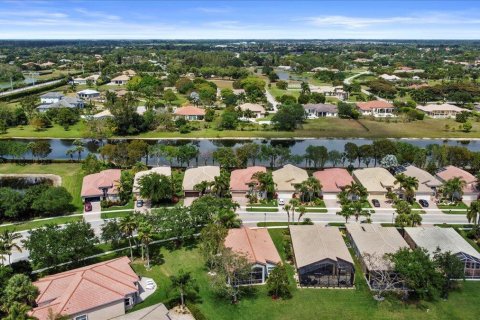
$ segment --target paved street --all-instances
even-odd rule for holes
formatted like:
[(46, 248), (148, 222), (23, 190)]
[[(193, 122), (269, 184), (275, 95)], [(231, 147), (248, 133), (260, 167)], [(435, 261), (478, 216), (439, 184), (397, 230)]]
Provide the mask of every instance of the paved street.
[(55, 80), (34, 85), (16, 89), (8, 91), (0, 92), (0, 96), (7, 96), (16, 93), (26, 91), (37, 88), (47, 86), (61, 82), (64, 79), (58, 79), (60, 80)]

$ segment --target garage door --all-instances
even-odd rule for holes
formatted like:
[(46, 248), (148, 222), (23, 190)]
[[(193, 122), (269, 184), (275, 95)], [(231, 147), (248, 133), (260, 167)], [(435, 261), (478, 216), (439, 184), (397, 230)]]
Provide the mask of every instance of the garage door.
[(92, 197), (88, 198), (85, 198), (85, 202), (99, 202), (101, 201), (100, 197)]
[(279, 192), (278, 195), (278, 199), (289, 199), (293, 198), (293, 192)]
[(419, 193), (421, 194), (416, 194), (415, 199), (416, 197), (417, 202), (419, 200), (425, 200), (430, 201), (431, 199), (431, 195), (429, 194), (425, 194)]
[(337, 194), (335, 193), (324, 193), (323, 196), (324, 199), (331, 199), (329, 200), (337, 199)]

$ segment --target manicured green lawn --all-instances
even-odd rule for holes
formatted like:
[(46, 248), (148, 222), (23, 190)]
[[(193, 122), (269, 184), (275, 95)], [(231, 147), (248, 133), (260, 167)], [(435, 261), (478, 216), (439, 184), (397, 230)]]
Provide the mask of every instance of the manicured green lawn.
[[(440, 210), (441, 208), (443, 212), (449, 214), (465, 214), (468, 207), (465, 203), (461, 202), (460, 202), (455, 205), (437, 205)], [(463, 209), (465, 210), (452, 211), (450, 210), (453, 209)]]
[(85, 126), (82, 120), (78, 122), (78, 123), (72, 126), (67, 130), (57, 124), (53, 124), (53, 126), (44, 130), (36, 131), (34, 127), (30, 125), (20, 126), (12, 128), (9, 128), (5, 134), (1, 134), (0, 138), (21, 137), (28, 138), (26, 137), (45, 138), (81, 138), (83, 134)]
[(123, 212), (102, 212), (101, 214), (101, 218), (104, 219), (122, 218), (126, 216), (130, 215), (133, 213), (130, 211), (127, 211)]
[(7, 229), (7, 230), (22, 231), (37, 228), (42, 227), (48, 224), (64, 224), (70, 222), (79, 221), (84, 217), (80, 216), (74, 216), (70, 217), (66, 216), (68, 217), (58, 217), (46, 220), (36, 221), (28, 221), (8, 226), (4, 226), (0, 225), (0, 231)]
[[(150, 271), (146, 271), (142, 262), (135, 262), (133, 266), (137, 273), (154, 279), (158, 286), (157, 291), (142, 303), (137, 305), (134, 310), (152, 305), (159, 302), (165, 302), (178, 296), (178, 292), (171, 288), (170, 276), (178, 274), (180, 269), (191, 272), (199, 288), (198, 296), (194, 302), (207, 319), (286, 319), (422, 319), (478, 319), (480, 308), (477, 297), (480, 293), (480, 282), (466, 282), (461, 284), (461, 291), (452, 293), (447, 301), (425, 302), (420, 305), (403, 303), (396, 299), (388, 299), (383, 302), (376, 302), (366, 287), (366, 283), (359, 270), (356, 274), (356, 289), (301, 289), (293, 288), (293, 298), (286, 300), (273, 300), (266, 295), (266, 286), (255, 286), (254, 293), (248, 296), (242, 296), (239, 303), (234, 305), (225, 299), (216, 297), (211, 290), (207, 272), (204, 266), (202, 256), (197, 248), (183, 248), (176, 250), (169, 250), (165, 248), (158, 249), (152, 246), (152, 252), (157, 259), (161, 258), (161, 262), (153, 266)], [(269, 231), (282, 257), (282, 229), (270, 229)], [(293, 269), (289, 266), (289, 273), (293, 274)]]
[(277, 200), (267, 200), (269, 201), (263, 200), (262, 202), (253, 204), (248, 204), (247, 207), (277, 207), (278, 205), (278, 204)]
[(83, 178), (84, 175), (80, 164), (74, 163), (63, 163), (41, 164), (28, 164), (24, 165), (8, 163), (0, 164), (0, 173), (4, 174), (8, 173), (13, 174), (26, 174), (30, 173), (35, 174), (53, 174), (61, 176), (62, 180), (62, 186), (66, 188), (69, 191), (73, 198), (72, 204), (75, 206), (78, 212), (83, 212), (83, 207), (80, 195)]
[(102, 208), (101, 211), (108, 211), (117, 210), (130, 209), (134, 209), (134, 201), (132, 200), (130, 200), (126, 205), (122, 206), (114, 206), (106, 208)]

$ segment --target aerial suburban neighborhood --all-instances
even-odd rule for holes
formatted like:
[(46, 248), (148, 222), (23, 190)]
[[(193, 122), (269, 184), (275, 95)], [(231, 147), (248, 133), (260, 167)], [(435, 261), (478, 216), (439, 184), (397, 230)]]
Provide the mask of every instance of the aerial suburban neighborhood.
[(480, 5), (474, 1), (238, 1), (0, 1), (0, 274), (0, 320), (73, 320), (338, 319), (480, 319), (480, 309)]

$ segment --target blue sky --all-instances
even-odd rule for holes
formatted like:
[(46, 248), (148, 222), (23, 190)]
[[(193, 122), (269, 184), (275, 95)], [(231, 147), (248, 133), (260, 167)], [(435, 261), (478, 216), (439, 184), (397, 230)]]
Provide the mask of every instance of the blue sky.
[(132, 0), (114, 1), (91, 0), (87, 1), (14, 1), (0, 0), (0, 39), (287, 39), (480, 39), (480, 1), (380, 1), (180, 1), (136, 1)]

